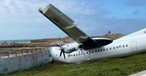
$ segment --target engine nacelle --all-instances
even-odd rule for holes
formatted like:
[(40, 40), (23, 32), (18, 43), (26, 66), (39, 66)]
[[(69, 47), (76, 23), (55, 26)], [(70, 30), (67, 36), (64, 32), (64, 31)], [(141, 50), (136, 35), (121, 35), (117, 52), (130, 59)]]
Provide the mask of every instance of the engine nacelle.
[(78, 49), (79, 44), (75, 42), (74, 43), (70, 43), (63, 46), (61, 47), (63, 48), (65, 53), (70, 53), (78, 50), (79, 48)]

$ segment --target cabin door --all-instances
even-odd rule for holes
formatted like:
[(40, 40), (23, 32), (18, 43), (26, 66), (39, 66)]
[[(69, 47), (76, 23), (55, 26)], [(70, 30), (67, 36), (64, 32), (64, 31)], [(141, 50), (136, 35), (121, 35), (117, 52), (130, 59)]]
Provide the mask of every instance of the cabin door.
[(133, 52), (137, 51), (137, 43), (138, 42), (134, 41), (132, 42), (131, 43), (131, 51)]

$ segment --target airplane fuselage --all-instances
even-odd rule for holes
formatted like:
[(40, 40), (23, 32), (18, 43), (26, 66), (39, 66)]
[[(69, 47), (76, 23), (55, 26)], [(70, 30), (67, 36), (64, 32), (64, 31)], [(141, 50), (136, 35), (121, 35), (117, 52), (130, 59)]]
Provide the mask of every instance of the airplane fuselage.
[[(97, 48), (90, 50), (83, 50), (79, 49), (74, 51), (75, 52), (69, 53), (65, 53), (66, 59), (65, 57), (65, 60), (63, 56), (60, 56), (60, 51), (62, 51), (58, 48), (60, 47), (53, 47), (50, 49), (52, 58), (54, 58), (54, 60), (55, 60), (68, 63), (78, 63), (83, 62), (88, 60), (101, 59), (107, 58), (120, 57), (126, 56), (137, 53), (141, 53), (146, 51), (146, 34), (142, 31), (146, 30), (146, 29), (139, 31), (141, 34), (139, 35), (135, 35), (138, 33), (131, 35), (127, 36), (114, 40), (112, 43), (105, 46), (99, 47), (101, 48)], [(79, 43), (74, 42), (70, 44), (74, 45), (76, 45)], [(70, 45), (69, 43), (68, 45)]]

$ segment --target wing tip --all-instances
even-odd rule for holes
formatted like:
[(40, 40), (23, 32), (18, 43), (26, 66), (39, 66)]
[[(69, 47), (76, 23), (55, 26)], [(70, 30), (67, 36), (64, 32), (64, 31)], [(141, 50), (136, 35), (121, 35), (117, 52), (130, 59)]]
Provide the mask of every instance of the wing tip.
[(39, 7), (39, 12), (43, 14), (43, 7)]
[(39, 7), (39, 12), (43, 14), (47, 11), (45, 10), (47, 10), (51, 7), (53, 7), (53, 5), (51, 4), (47, 5), (49, 6), (43, 7), (44, 6)]

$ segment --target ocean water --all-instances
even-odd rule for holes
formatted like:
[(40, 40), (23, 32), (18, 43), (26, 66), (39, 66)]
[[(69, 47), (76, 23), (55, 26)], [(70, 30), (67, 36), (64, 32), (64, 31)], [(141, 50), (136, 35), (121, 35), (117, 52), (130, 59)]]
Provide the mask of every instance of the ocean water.
[(30, 40), (0, 40), (0, 43), (30, 43), (32, 41)]

